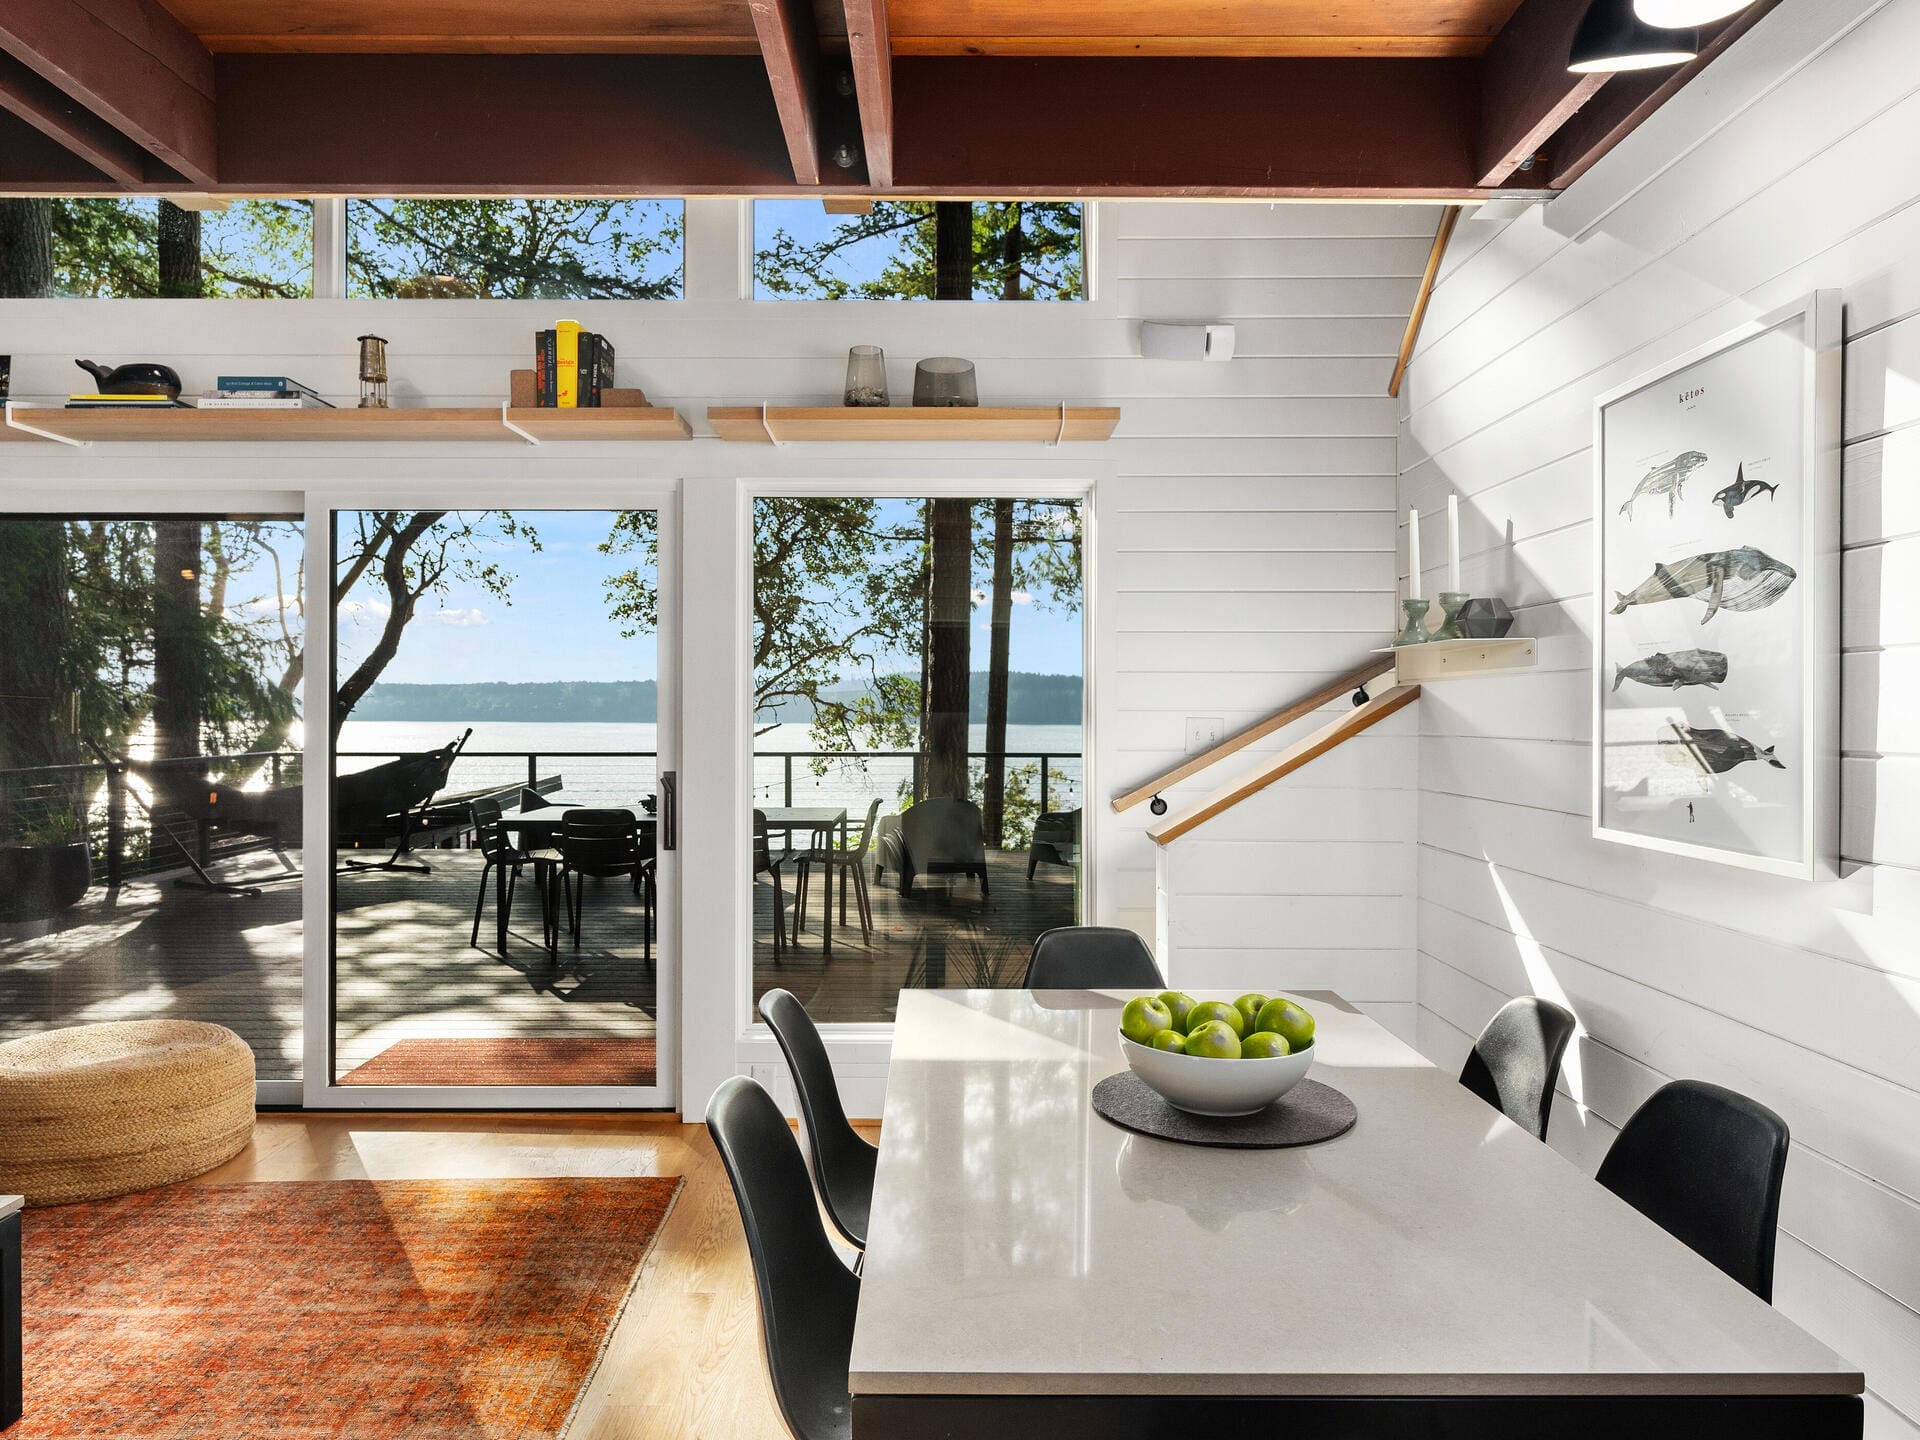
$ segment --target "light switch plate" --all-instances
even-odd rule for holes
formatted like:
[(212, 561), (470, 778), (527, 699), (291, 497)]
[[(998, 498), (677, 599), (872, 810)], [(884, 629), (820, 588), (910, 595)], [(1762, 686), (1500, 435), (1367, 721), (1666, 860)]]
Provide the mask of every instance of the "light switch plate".
[(1218, 744), (1224, 738), (1224, 718), (1215, 716), (1186, 717), (1186, 754), (1192, 756), (1203, 752)]

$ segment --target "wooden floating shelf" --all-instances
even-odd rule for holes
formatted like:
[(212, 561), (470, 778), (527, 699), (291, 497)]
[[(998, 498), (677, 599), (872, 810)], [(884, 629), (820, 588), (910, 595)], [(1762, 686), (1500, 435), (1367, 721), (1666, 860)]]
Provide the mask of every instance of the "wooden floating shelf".
[(1536, 641), (1530, 637), (1506, 637), (1497, 639), (1465, 639), (1433, 641), (1424, 644), (1386, 649), (1375, 653), (1389, 654), (1394, 657), (1398, 682), (1404, 684), (1502, 672), (1532, 667), (1536, 661)]
[(691, 438), (691, 426), (676, 410), (663, 407), (590, 408), (586, 409), (461, 407), (366, 409), (208, 409), (186, 408), (126, 411), (33, 407), (9, 403), (1, 440), (79, 444), (102, 442), (167, 443), (250, 443), (471, 441), (527, 443), (610, 441), (683, 441)]
[(780, 407), (738, 406), (709, 408), (707, 417), (719, 439), (743, 443), (902, 442), (1096, 442), (1110, 439), (1121, 417), (1118, 407)]

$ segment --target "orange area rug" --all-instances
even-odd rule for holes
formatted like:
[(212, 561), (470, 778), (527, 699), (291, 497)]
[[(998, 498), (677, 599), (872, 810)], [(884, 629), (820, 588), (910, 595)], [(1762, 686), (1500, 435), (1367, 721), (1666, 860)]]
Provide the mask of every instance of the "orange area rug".
[(481, 1086), (485, 1085), (650, 1086), (656, 1082), (657, 1056), (655, 1039), (551, 1038), (502, 1037), (481, 1039), (419, 1038), (399, 1041), (339, 1078), (340, 1085)]
[(331, 1181), (177, 1186), (114, 1199), (25, 1212), (23, 1232), (25, 1414), (5, 1440), (225, 1440), (271, 1436), (279, 1440), (546, 1440), (563, 1434), (681, 1183), (678, 1178), (564, 1179), (487, 1181)]

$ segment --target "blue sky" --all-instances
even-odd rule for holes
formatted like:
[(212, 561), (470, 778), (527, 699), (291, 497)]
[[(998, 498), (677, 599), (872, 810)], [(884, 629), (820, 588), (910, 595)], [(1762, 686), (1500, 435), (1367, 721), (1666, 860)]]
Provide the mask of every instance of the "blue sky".
[[(388, 683), (451, 683), (497, 681), (636, 680), (657, 678), (657, 648), (652, 635), (625, 639), (607, 613), (603, 582), (642, 557), (602, 555), (597, 548), (611, 530), (607, 512), (516, 511), (538, 531), (542, 549), (536, 553), (520, 542), (504, 542), (495, 557), (514, 574), (511, 606), (476, 585), (454, 585), (444, 597), (428, 597), (406, 630), (398, 654), (381, 678)], [(1015, 605), (1011, 641), (1011, 668), (1045, 673), (1083, 673), (1081, 617), (1027, 603)], [(383, 613), (360, 607), (377, 601), (381, 590), (364, 582), (339, 622), (342, 672), (364, 655), (378, 632)], [(986, 607), (977, 605), (973, 668), (984, 670), (987, 658)]]

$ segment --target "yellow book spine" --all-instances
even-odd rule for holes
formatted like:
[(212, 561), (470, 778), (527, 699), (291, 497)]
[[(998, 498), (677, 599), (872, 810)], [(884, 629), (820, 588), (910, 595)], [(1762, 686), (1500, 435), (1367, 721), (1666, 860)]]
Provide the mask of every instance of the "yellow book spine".
[(578, 369), (579, 337), (583, 328), (578, 322), (563, 320), (556, 323), (555, 385), (556, 389), (556, 403), (559, 408), (578, 408), (580, 391)]

